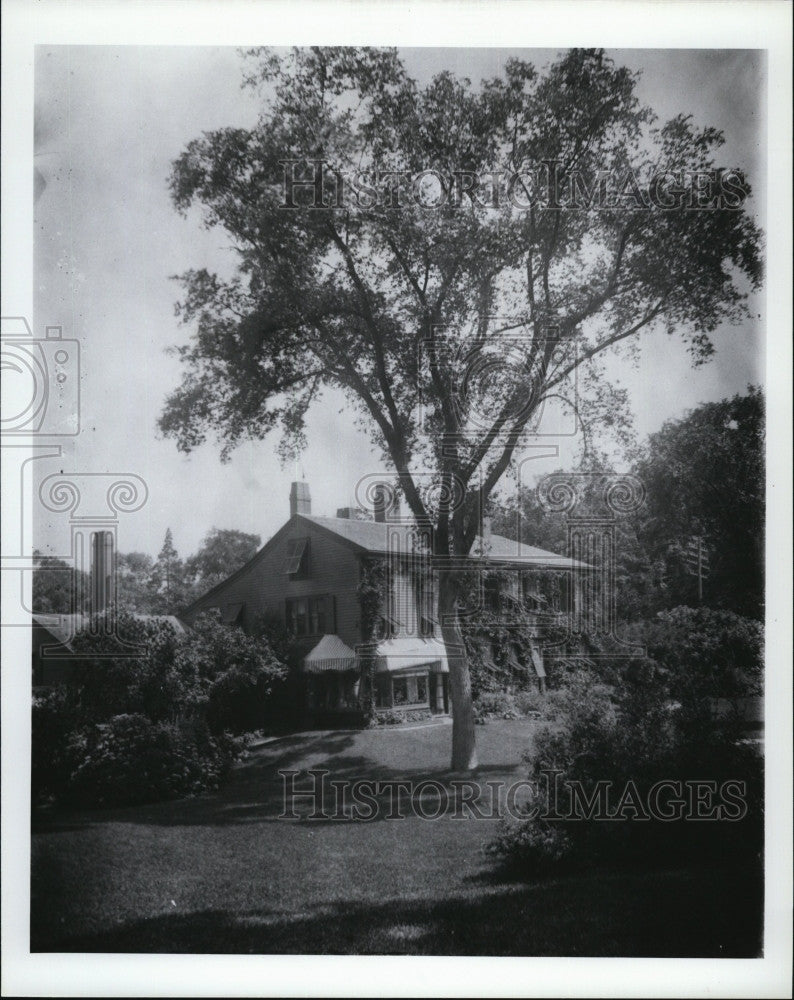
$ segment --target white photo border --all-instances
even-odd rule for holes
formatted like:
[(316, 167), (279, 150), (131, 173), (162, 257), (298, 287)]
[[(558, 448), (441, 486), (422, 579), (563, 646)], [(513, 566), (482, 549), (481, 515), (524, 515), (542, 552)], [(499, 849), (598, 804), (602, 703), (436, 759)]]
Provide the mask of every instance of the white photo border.
[[(324, 956), (82, 955), (29, 954), (30, 794), (29, 771), (30, 711), (28, 674), (12, 665), (29, 662), (29, 635), (22, 630), (2, 629), (2, 901), (3, 995), (290, 996), (683, 996), (766, 997), (790, 995), (792, 886), (791, 457), (791, 6), (762, 0), (735, 0), (731, 3), (624, 0), (530, 0), (374, 2), (286, 2), (279, 0), (165, 0), (155, 3), (90, 0), (4, 0), (2, 55), (2, 315), (32, 316), (33, 98), (33, 48), (35, 44), (224, 45), (356, 44), (425, 46), (540, 47), (595, 45), (611, 48), (758, 48), (768, 51), (767, 371), (768, 426), (766, 778), (767, 784), (766, 918), (764, 959), (751, 960), (339, 957)], [(16, 483), (3, 482), (3, 518), (14, 516)]]

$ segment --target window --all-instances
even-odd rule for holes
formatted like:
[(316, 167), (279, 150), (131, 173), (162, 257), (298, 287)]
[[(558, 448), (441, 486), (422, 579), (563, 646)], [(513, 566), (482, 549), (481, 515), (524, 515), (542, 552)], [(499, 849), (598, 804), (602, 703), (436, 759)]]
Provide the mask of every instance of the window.
[(375, 626), (373, 639), (382, 640), (393, 638), (399, 634), (402, 624), (397, 618), (389, 615), (381, 615), (378, 619)]
[(283, 573), (288, 575), (295, 579), (306, 579), (309, 575), (309, 538), (293, 539), (288, 542), (286, 555), (282, 569)]
[(334, 609), (334, 600), (332, 594), (312, 597), (290, 599), (286, 600), (286, 622), (287, 628), (298, 636), (306, 636), (327, 634), (335, 632)]
[(392, 678), (393, 706), (428, 704), (428, 693), (427, 674), (402, 677)]

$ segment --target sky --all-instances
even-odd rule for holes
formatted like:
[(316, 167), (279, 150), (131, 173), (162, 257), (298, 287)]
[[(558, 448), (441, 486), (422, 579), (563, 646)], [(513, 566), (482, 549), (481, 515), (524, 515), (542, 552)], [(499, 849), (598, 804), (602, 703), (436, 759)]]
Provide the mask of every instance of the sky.
[[(81, 432), (65, 445), (60, 467), (65, 471), (137, 473), (148, 483), (149, 499), (142, 511), (121, 517), (118, 548), (157, 554), (169, 526), (180, 555), (191, 554), (212, 527), (240, 529), (269, 538), (287, 518), (289, 482), (305, 476), (311, 486), (314, 512), (329, 514), (351, 502), (356, 480), (383, 467), (365, 435), (351, 425), (342, 395), (328, 392), (308, 415), (308, 447), (298, 465), (281, 466), (275, 451), (277, 437), (239, 446), (226, 466), (219, 461), (219, 446), (211, 441), (185, 457), (171, 440), (160, 439), (155, 426), (165, 398), (180, 382), (180, 365), (165, 349), (186, 342), (190, 332), (173, 315), (180, 289), (171, 277), (190, 268), (228, 269), (234, 256), (221, 230), (203, 230), (197, 210), (180, 217), (170, 202), (167, 181), (171, 162), (199, 133), (228, 125), (252, 126), (258, 111), (253, 93), (241, 89), (241, 59), (234, 48), (131, 46), (39, 46), (35, 66), (35, 164), (39, 177), (34, 216), (34, 328), (39, 337), (47, 326), (58, 325), (81, 345)], [(643, 71), (637, 93), (663, 120), (681, 111), (725, 131), (724, 163), (744, 166), (756, 192), (749, 206), (764, 225), (764, 60), (761, 52), (740, 50), (631, 50), (609, 52), (617, 62)], [(639, 434), (644, 435), (701, 403), (731, 395), (763, 380), (764, 352), (763, 296), (752, 298), (752, 318), (741, 326), (722, 328), (715, 337), (717, 355), (706, 365), (693, 369), (681, 341), (660, 335), (643, 337), (637, 369), (617, 364), (609, 370), (628, 388)], [(510, 54), (527, 58), (541, 66), (556, 56), (553, 50), (467, 49), (402, 49), (408, 72), (422, 83), (444, 68), (477, 81), (496, 75)], [(34, 533), (35, 545), (56, 555), (66, 551), (69, 529), (62, 516), (40, 514)], [(571, 455), (571, 442), (561, 441), (559, 454), (532, 464), (536, 472), (550, 471)]]

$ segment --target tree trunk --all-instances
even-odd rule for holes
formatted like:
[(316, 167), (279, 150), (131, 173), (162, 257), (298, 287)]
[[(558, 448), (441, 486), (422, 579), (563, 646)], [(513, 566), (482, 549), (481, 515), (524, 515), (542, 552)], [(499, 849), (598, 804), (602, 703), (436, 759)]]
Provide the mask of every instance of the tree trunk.
[(458, 617), (458, 606), (459, 587), (456, 579), (448, 572), (442, 571), (439, 575), (439, 618), (449, 667), (450, 689), (453, 723), (451, 769), (456, 772), (470, 772), (478, 766), (470, 673)]

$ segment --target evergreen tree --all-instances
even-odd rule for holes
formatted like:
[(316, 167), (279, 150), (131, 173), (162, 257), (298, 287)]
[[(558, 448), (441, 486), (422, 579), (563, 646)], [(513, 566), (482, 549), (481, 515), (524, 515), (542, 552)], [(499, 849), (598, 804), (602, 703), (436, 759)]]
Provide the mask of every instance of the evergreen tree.
[(152, 592), (153, 611), (162, 614), (177, 614), (189, 598), (189, 589), (186, 583), (184, 564), (174, 546), (172, 533), (170, 527), (166, 531), (164, 542), (150, 576), (150, 588)]

